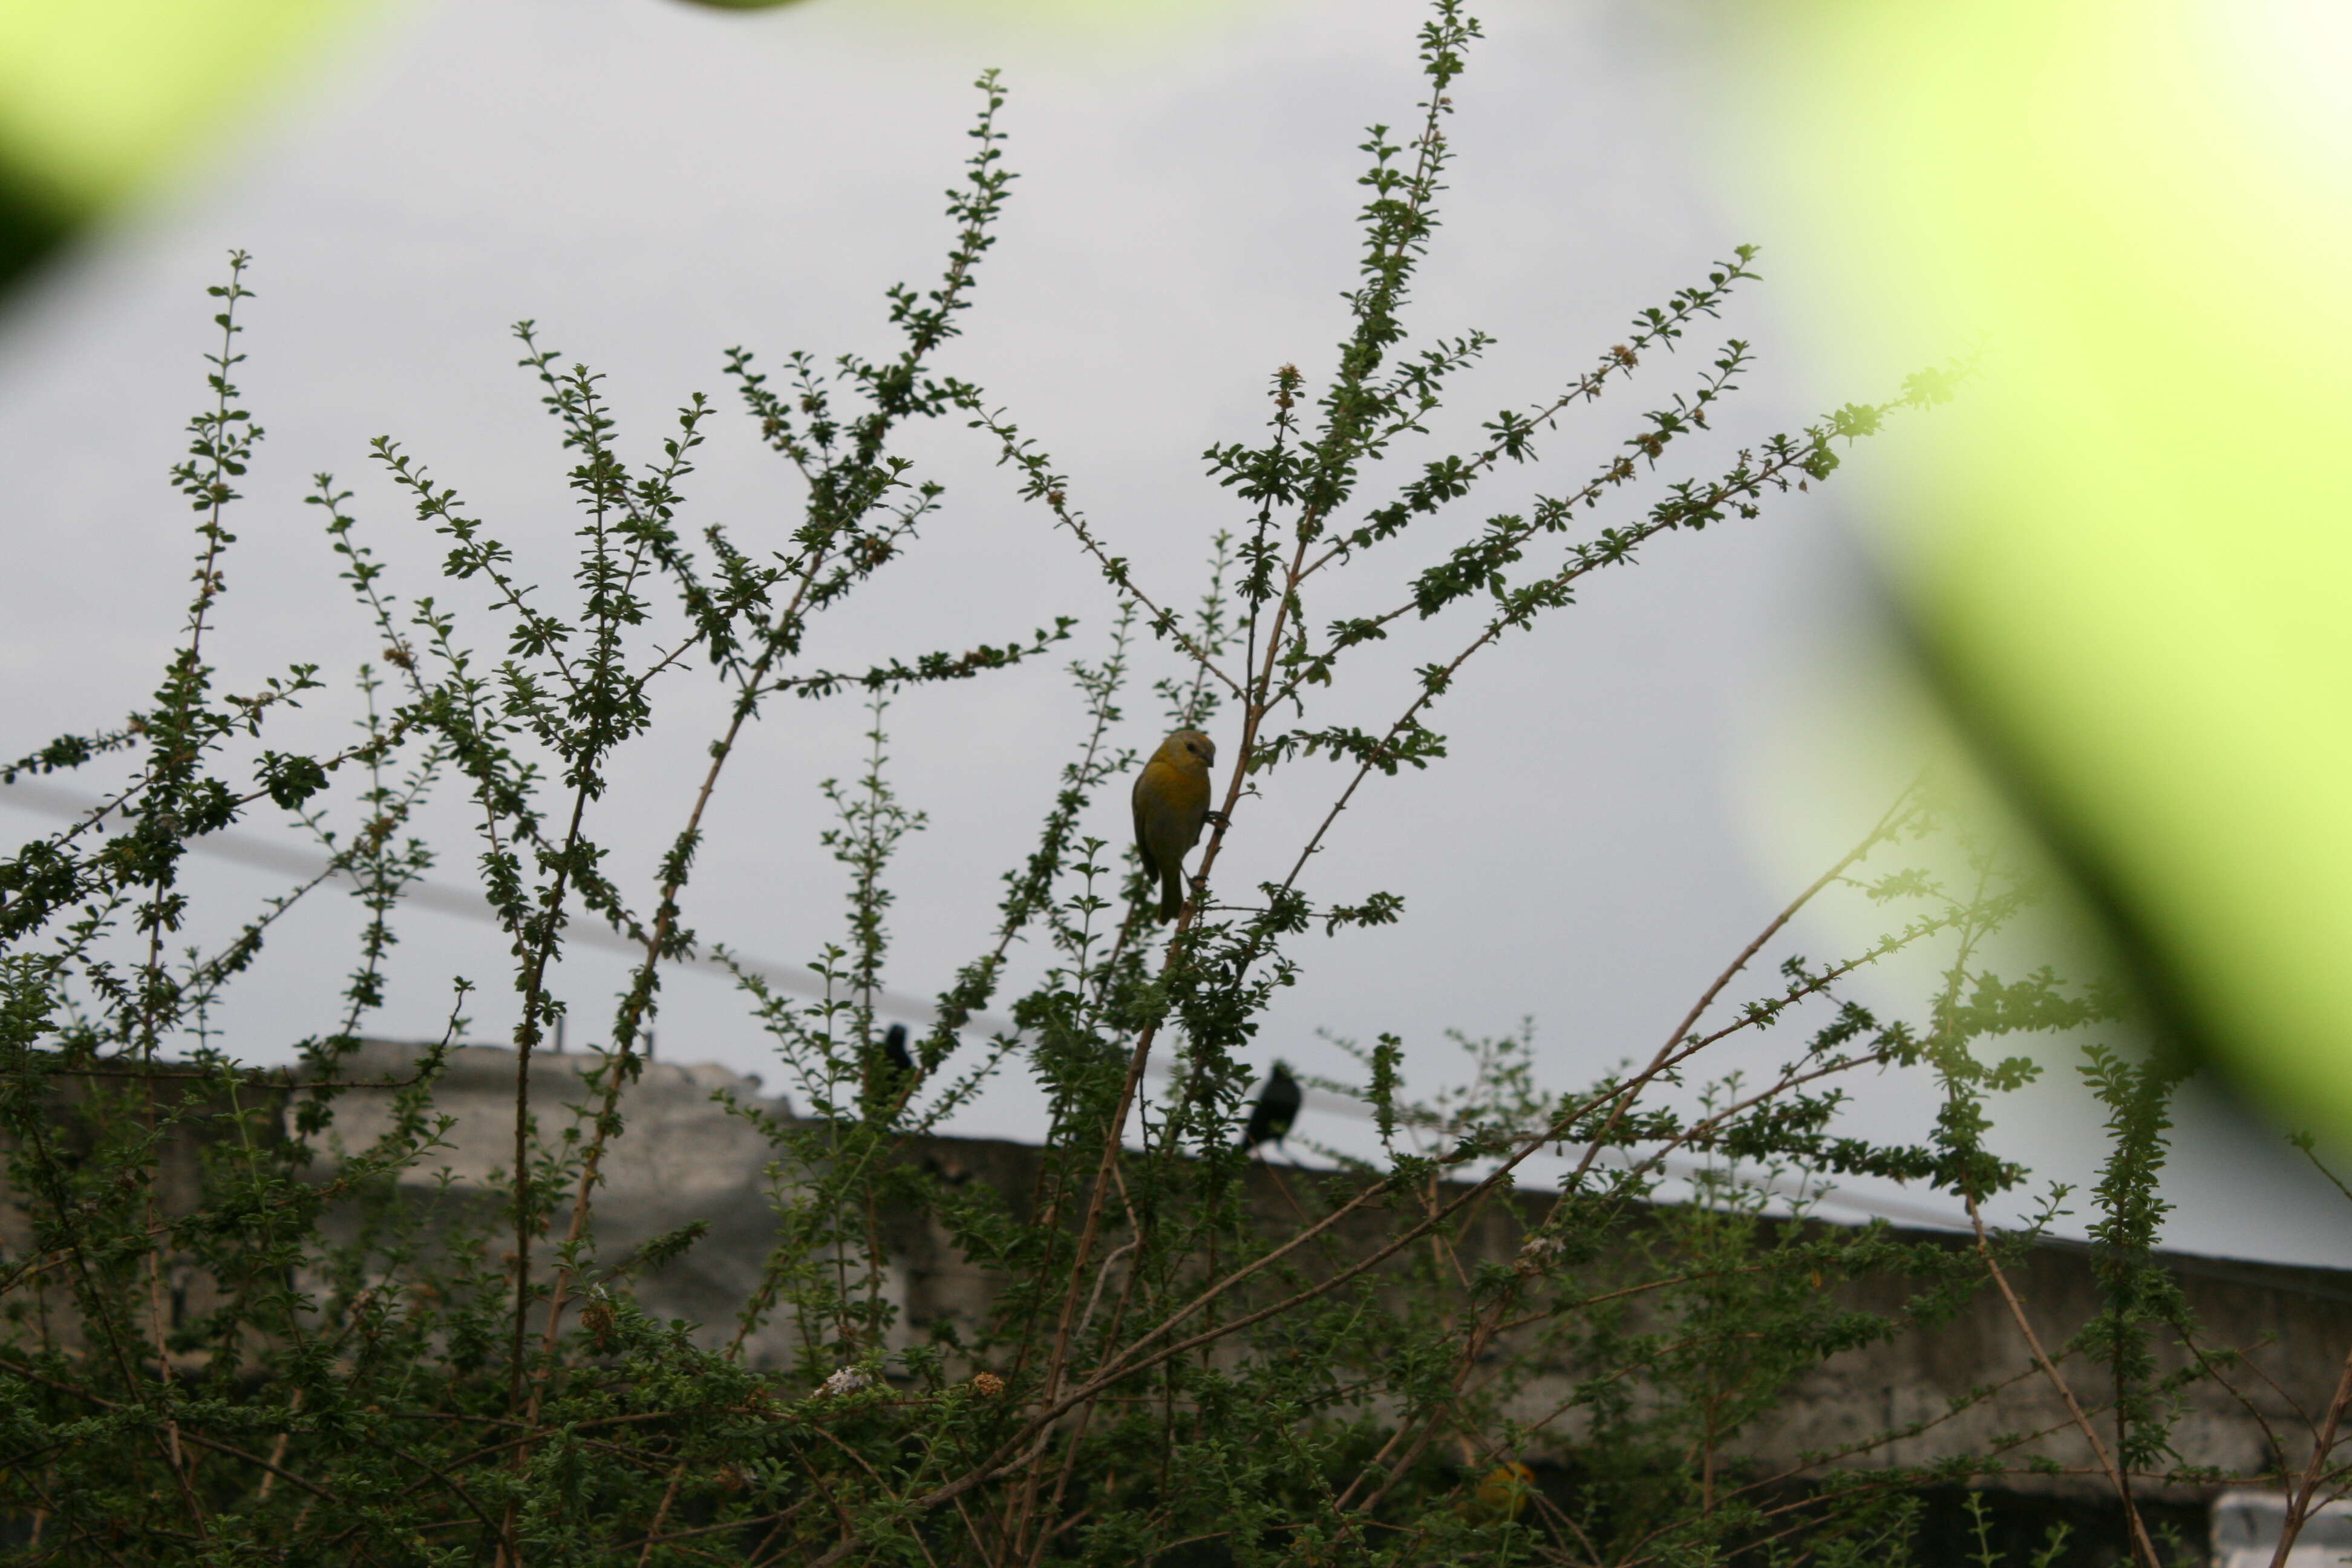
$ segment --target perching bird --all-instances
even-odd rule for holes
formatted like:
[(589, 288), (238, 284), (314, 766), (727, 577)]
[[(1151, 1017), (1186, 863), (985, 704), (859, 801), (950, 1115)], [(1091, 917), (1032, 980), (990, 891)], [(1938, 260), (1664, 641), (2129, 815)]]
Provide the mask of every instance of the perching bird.
[(1293, 1126), (1303, 1101), (1302, 1089), (1282, 1063), (1276, 1060), (1252, 1110), (1242, 1137), (1243, 1149), (1252, 1149), (1270, 1141), (1279, 1145)]
[(1181, 908), (1184, 890), (1183, 856), (1194, 847), (1210, 815), (1210, 772), (1215, 758), (1215, 743), (1201, 731), (1187, 729), (1171, 733), (1139, 773), (1131, 795), (1136, 839), (1147, 878), (1161, 886), (1160, 919), (1174, 920)]
[(866, 1117), (878, 1121), (893, 1112), (919, 1071), (908, 1049), (908, 1030), (902, 1023), (891, 1025), (879, 1046), (879, 1060), (873, 1063), (867, 1083), (860, 1098)]
[(1500, 1522), (1517, 1519), (1524, 1512), (1534, 1489), (1534, 1473), (1526, 1464), (1513, 1461), (1496, 1465), (1479, 1482), (1473, 1495), (1457, 1500), (1456, 1510), (1466, 1519), (1481, 1522)]
[(892, 1024), (887, 1032), (883, 1046), (885, 1060), (897, 1077), (911, 1076), (917, 1069), (908, 1048), (908, 1031), (904, 1024)]

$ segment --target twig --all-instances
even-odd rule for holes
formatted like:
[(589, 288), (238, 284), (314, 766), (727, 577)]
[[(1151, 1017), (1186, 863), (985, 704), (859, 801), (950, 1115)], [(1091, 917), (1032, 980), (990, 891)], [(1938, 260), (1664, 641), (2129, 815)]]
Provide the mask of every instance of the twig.
[[(1976, 1239), (1977, 1248), (2041, 1371), (2062, 1397), (2074, 1425), (2080, 1430), (2104, 1472), (2115, 1489), (2126, 1516), (2135, 1552), (2146, 1568), (2160, 1568), (2160, 1561), (2147, 1534), (2128, 1484), (2078, 1403), (2070, 1385), (2048, 1357), (2018, 1297), (1993, 1254), (1975, 1194), (1967, 1194), (1967, 1206)], [(2347, 1363), (2347, 1380), (2352, 1380), (2352, 1363)]]

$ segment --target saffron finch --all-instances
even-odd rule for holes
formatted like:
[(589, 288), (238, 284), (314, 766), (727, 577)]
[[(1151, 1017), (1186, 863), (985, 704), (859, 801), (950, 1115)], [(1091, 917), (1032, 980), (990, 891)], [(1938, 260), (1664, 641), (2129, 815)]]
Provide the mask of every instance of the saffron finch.
[(1496, 1465), (1479, 1482), (1473, 1496), (1457, 1503), (1457, 1510), (1465, 1517), (1479, 1522), (1500, 1522), (1517, 1520), (1526, 1509), (1534, 1488), (1534, 1473), (1526, 1464), (1514, 1461)]
[(1187, 728), (1170, 734), (1142, 770), (1133, 788), (1132, 802), (1137, 845), (1147, 878), (1160, 884), (1161, 890), (1160, 918), (1173, 921), (1181, 907), (1184, 894), (1182, 858), (1197, 843), (1204, 822), (1210, 817), (1211, 773), (1216, 749), (1209, 735)]

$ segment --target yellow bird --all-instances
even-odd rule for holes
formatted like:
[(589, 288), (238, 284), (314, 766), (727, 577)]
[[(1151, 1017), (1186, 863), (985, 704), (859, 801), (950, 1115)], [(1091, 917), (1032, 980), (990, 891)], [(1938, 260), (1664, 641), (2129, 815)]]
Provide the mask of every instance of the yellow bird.
[(1517, 1520), (1526, 1510), (1536, 1483), (1532, 1470), (1526, 1464), (1513, 1461), (1496, 1465), (1479, 1481), (1473, 1497), (1459, 1500), (1455, 1508), (1465, 1518), (1480, 1522), (1500, 1522)]
[(1204, 822), (1210, 818), (1211, 772), (1215, 757), (1215, 742), (1203, 732), (1187, 728), (1171, 734), (1143, 768), (1133, 787), (1132, 803), (1136, 840), (1147, 878), (1161, 885), (1160, 917), (1171, 921), (1178, 915), (1184, 895), (1182, 858), (1197, 844)]

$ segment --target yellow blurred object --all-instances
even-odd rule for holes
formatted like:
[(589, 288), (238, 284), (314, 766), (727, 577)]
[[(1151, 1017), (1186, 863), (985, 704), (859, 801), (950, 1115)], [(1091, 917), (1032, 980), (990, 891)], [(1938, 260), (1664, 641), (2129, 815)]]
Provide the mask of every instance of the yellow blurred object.
[[(32, 263), (80, 224), (163, 178), (273, 80), (290, 78), (294, 66), (334, 28), (375, 9), (371, 0), (0, 0), (0, 285)], [(788, 0), (700, 0), (727, 9), (769, 8)]]
[(1799, 284), (1823, 286), (1813, 331), (1934, 361), (1983, 332), (1982, 375), (1958, 401), (1875, 452), (1874, 538), (1948, 698), (2056, 846), (2077, 865), (2228, 1068), (2296, 1121), (2352, 1136), (2352, 1015), (2340, 994), (2352, 933), (2352, 511), (2336, 472), (2352, 423), (2352, 300), (2341, 279), (2352, 208), (2352, 5), (2304, 0), (1973, 0), (1967, 5), (1886, 5), (1884, 0), (1784, 0), (1725, 16), (1764, 32), (1742, 68), (1771, 88), (1780, 192), (1808, 221)]
[(1175, 920), (1184, 899), (1183, 857), (1195, 846), (1209, 813), (1210, 774), (1216, 750), (1213, 739), (1194, 729), (1171, 732), (1139, 773), (1131, 795), (1136, 839), (1146, 876), (1161, 886), (1160, 919)]
[(0, 0), (0, 161), (20, 187), (71, 215), (118, 198), (178, 154), (330, 24), (359, 13), (359, 0)]
[(1481, 1522), (1500, 1522), (1517, 1520), (1525, 1511), (1534, 1490), (1534, 1474), (1528, 1465), (1514, 1461), (1497, 1464), (1481, 1479), (1473, 1495), (1459, 1500), (1456, 1510), (1465, 1518)]

